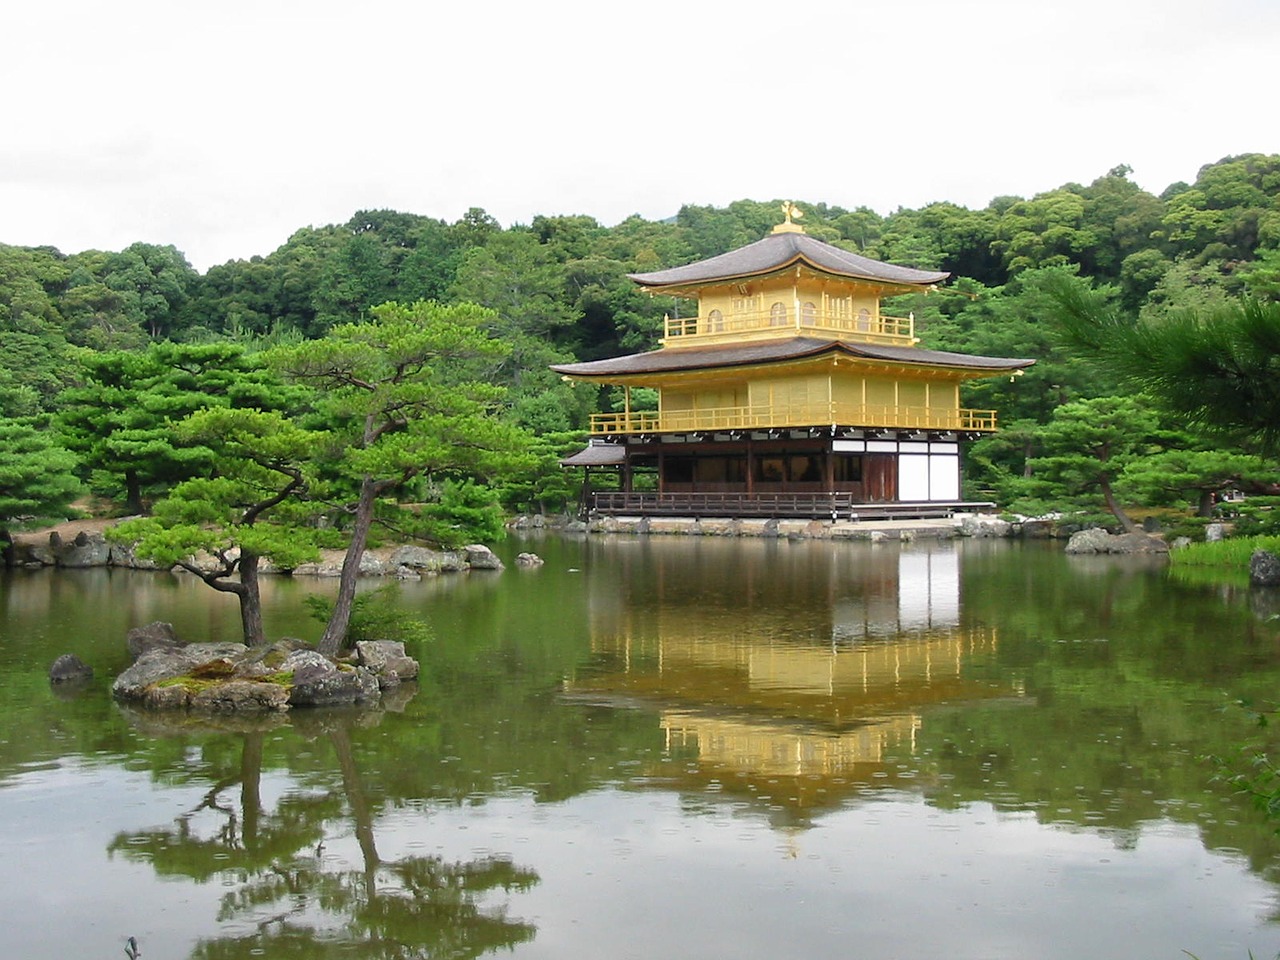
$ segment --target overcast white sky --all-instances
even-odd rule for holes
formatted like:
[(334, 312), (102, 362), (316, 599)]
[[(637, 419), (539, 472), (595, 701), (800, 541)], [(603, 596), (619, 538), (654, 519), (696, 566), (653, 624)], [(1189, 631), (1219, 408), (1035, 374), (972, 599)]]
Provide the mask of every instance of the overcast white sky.
[(564, 0), (432, 3), (421, 0), (63, 0), (8, 5), (0, 67), (0, 243), (118, 250), (137, 240), (176, 245), (197, 268), (271, 252), (300, 227), (347, 221), (359, 209), (389, 208), (453, 221), (477, 205), (508, 226), (542, 214), (588, 214), (611, 226), (634, 212), (653, 220), (673, 215), (681, 205), (784, 198), (888, 211), (944, 199), (976, 209), (1002, 193), (1029, 196), (1071, 181), (1087, 183), (1121, 162), (1134, 167), (1133, 180), (1155, 193), (1223, 156), (1245, 152), (1279, 153), (1280, 3), (1275, 0), (953, 0), (778, 3), (647, 0), (626, 4)]

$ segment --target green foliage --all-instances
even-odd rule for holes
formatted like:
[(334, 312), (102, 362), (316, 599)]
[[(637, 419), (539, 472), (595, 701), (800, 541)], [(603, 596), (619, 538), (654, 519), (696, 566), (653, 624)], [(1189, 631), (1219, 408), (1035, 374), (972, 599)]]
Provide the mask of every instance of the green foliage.
[[(388, 584), (375, 590), (361, 593), (355, 597), (348, 629), (348, 638), (351, 643), (367, 640), (388, 640), (411, 644), (427, 642), (432, 639), (431, 629), (425, 621), (412, 615), (400, 602), (400, 590), (397, 584)], [(335, 604), (329, 597), (310, 595), (303, 599), (312, 618), (323, 623), (329, 621)]]
[(416, 510), (416, 522), (413, 527), (415, 535), (446, 547), (454, 547), (473, 542), (494, 542), (505, 537), (504, 515), (497, 492), (468, 478), (462, 481), (445, 480), (437, 501), (420, 505)]
[(27, 419), (0, 418), (0, 522), (36, 517), (64, 517), (71, 502), (83, 491), (74, 473), (77, 463), (73, 454), (57, 445), (56, 438), (38, 421)]
[[(181, 309), (189, 298), (189, 291), (198, 276), (177, 248), (143, 243), (134, 243), (118, 254), (110, 255), (102, 266), (100, 280), (102, 291), (94, 296), (108, 304), (106, 309), (119, 315), (120, 320), (154, 339), (175, 334)], [(106, 291), (113, 292), (119, 296), (112, 299)]]
[[(528, 465), (526, 434), (498, 418), (505, 391), (487, 380), (506, 354), (503, 344), (487, 336), (484, 327), (494, 314), (474, 304), (443, 305), (422, 300), (413, 304), (385, 303), (374, 309), (370, 322), (337, 326), (324, 339), (277, 351), (273, 359), (291, 378), (316, 390), (316, 412), (332, 432), (332, 442), (318, 453), (322, 468), (353, 518), (337, 603), (318, 649), (332, 656), (344, 640), (359, 567), (380, 499), (405, 490), (410, 482), (442, 483), (470, 479), (498, 480)], [(462, 492), (452, 514), (422, 517), (437, 536), (464, 542), (487, 530), (488, 511), (476, 503), (475, 491)], [(478, 531), (465, 525), (472, 521), (482, 524)]]
[(1250, 496), (1247, 500), (1235, 502), (1223, 506), (1234, 515), (1233, 526), (1235, 536), (1280, 536), (1280, 496)]
[(580, 450), (587, 443), (587, 435), (579, 431), (542, 434), (533, 439), (530, 447), (531, 465), (513, 476), (498, 487), (499, 500), (511, 511), (542, 514), (565, 511), (577, 503), (581, 495), (582, 480), (577, 470), (569, 470), (560, 466), (560, 460)]
[(1213, 542), (1194, 543), (1171, 554), (1174, 564), (1186, 566), (1211, 566), (1247, 570), (1252, 553), (1257, 550), (1280, 552), (1280, 536), (1261, 536), (1235, 537)]
[[(1215, 765), (1218, 771), (1216, 779), (1251, 800), (1257, 809), (1261, 810), (1280, 832), (1280, 768), (1273, 762), (1271, 745), (1260, 740), (1246, 741), (1229, 755), (1210, 755), (1207, 759)], [(1245, 715), (1261, 733), (1268, 731), (1278, 711), (1273, 705), (1259, 707), (1247, 700), (1239, 699), (1230, 706)]]
[(277, 351), (272, 359), (291, 379), (316, 388), (315, 412), (333, 433), (333, 444), (318, 452), (330, 475), (355, 485), (367, 477), (377, 486), (378, 497), (395, 490), (416, 478), (498, 477), (522, 464), (523, 433), (497, 420), (506, 393), (488, 380), (506, 351), (503, 344), (486, 336), (482, 326), (492, 315), (476, 305), (406, 304), (388, 303), (376, 308), (370, 322), (338, 326), (326, 338)]
[(165, 499), (157, 503), (154, 516), (123, 521), (111, 530), (112, 540), (133, 544), (137, 556), (155, 561), (163, 567), (186, 564), (193, 555), (204, 553), (220, 557), (226, 565), (220, 576), (229, 577), (237, 570), (235, 555), (249, 552), (286, 570), (319, 558), (320, 533), (307, 523), (310, 512), (291, 502), (269, 514), (270, 501), (288, 486), (288, 480), (278, 480), (276, 491), (268, 485), (266, 471), (245, 465), (237, 478), (194, 479), (176, 485)]
[[(198, 411), (173, 426), (175, 443), (209, 449), (217, 471), (178, 483), (156, 505), (152, 516), (121, 522), (108, 533), (116, 541), (133, 544), (136, 555), (165, 567), (182, 566), (216, 589), (238, 595), (246, 645), (265, 642), (257, 581), (258, 563), (265, 558), (285, 570), (318, 558), (320, 534), (314, 522), (318, 509), (309, 498), (308, 458), (314, 449), (323, 445), (323, 435), (301, 428), (278, 412), (214, 407)], [(192, 559), (202, 553), (216, 561), (209, 567), (200, 567)]]
[(1280, 451), (1280, 303), (1251, 300), (1233, 301), (1206, 313), (1183, 311), (1171, 313), (1158, 322), (1130, 320), (1102, 301), (1096, 292), (1059, 283), (1053, 289), (1063, 330), (1073, 343), (1094, 353), (1102, 363), (1119, 374), (1134, 389), (1146, 391), (1189, 424), (1261, 453)]
[(150, 345), (145, 351), (79, 352), (81, 385), (63, 392), (59, 420), (67, 446), (96, 470), (115, 478), (117, 494), (123, 493), (127, 510), (141, 512), (144, 496), (157, 494), (183, 479), (207, 473), (215, 463), (210, 447), (178, 439), (174, 426), (196, 411), (213, 408), (279, 410), (297, 401), (297, 392), (289, 390), (257, 357), (249, 354), (244, 347), (228, 343), (184, 344), (163, 342)]
[[(469, 366), (466, 378), (506, 390), (497, 415), (531, 433), (556, 435), (585, 428), (590, 413), (616, 402), (606, 390), (572, 389), (547, 369), (550, 363), (593, 359), (657, 347), (664, 313), (687, 315), (690, 304), (641, 292), (627, 274), (675, 266), (762, 238), (780, 218), (777, 200), (737, 200), (723, 207), (686, 205), (670, 220), (653, 222), (634, 216), (610, 228), (587, 216), (537, 216), (530, 226), (505, 227), (476, 207), (454, 223), (390, 210), (359, 210), (345, 223), (300, 229), (269, 255), (228, 262), (198, 276), (172, 246), (145, 244), (66, 256), (53, 249), (0, 246), (0, 416), (26, 417), (67, 407), (68, 444), (132, 509), (207, 466), (193, 448), (186, 464), (167, 442), (166, 427), (203, 404), (285, 409), (281, 388), (258, 400), (223, 399), (216, 383), (165, 384), (172, 372), (136, 370), (134, 383), (112, 382), (108, 372), (68, 361), (69, 349), (86, 346), (121, 364), (121, 356), (150, 357), (159, 337), (191, 345), (298, 346), (335, 326), (361, 322), (382, 301), (475, 301), (492, 309), (476, 326), (505, 349)], [(925, 347), (1038, 360), (1022, 377), (973, 380), (963, 391), (964, 406), (999, 411), (1002, 424), (1048, 424), (1056, 407), (1074, 400), (1143, 389), (1163, 398), (1162, 388), (1090, 353), (1058, 336), (1059, 288), (1138, 331), (1174, 329), (1186, 345), (1183, 365), (1167, 382), (1188, 384), (1172, 409), (1193, 425), (1214, 430), (1219, 445), (1265, 451), (1277, 438), (1256, 424), (1276, 424), (1274, 339), (1253, 337), (1237, 324), (1213, 338), (1184, 336), (1182, 311), (1195, 311), (1207, 333), (1244, 293), (1275, 303), (1280, 244), (1280, 155), (1244, 154), (1202, 166), (1193, 184), (1174, 184), (1157, 197), (1138, 187), (1121, 164), (1086, 184), (1067, 183), (1032, 197), (1000, 196), (980, 210), (940, 202), (883, 216), (870, 209), (804, 203), (806, 231), (840, 246), (891, 262), (952, 272), (945, 294), (885, 305), (889, 313), (915, 312)], [(971, 460), (970, 486), (1000, 491), (1019, 486), (1031, 448), (1022, 441), (981, 450)], [(1229, 385), (1231, 370), (1243, 371), (1252, 392), (1246, 397)], [(1193, 370), (1190, 357), (1218, 356), (1217, 371)], [(1149, 356), (1138, 352), (1132, 367), (1153, 369)], [(1188, 414), (1187, 397), (1199, 396), (1202, 410)], [(1136, 496), (1168, 497), (1148, 487)], [(646, 405), (637, 391), (632, 408)]]
[(1134, 526), (1121, 505), (1114, 488), (1115, 482), (1129, 466), (1150, 452), (1152, 436), (1159, 425), (1154, 413), (1137, 399), (1130, 397), (1102, 397), (1068, 403), (1056, 409), (1051, 420), (1039, 433), (1043, 454), (1030, 461), (1032, 476), (1028, 486), (1044, 499), (1062, 498), (1087, 504), (1094, 498), (1102, 503), (1127, 530)]
[(1185, 438), (1179, 446), (1139, 458), (1126, 465), (1118, 486), (1122, 494), (1149, 505), (1190, 505), (1200, 517), (1211, 517), (1216, 494), (1239, 487), (1242, 483), (1265, 482), (1275, 476), (1275, 465), (1258, 457), (1218, 450), (1198, 450), (1186, 448), (1193, 441)]
[(1280, 301), (1280, 247), (1258, 251), (1258, 258), (1250, 264), (1240, 269), (1239, 276), (1250, 296), (1262, 300)]
[[(1051, 318), (1055, 303), (1053, 292), (1060, 286), (1090, 289), (1089, 282), (1078, 277), (1074, 266), (1027, 270), (1000, 288), (987, 289), (968, 282), (958, 282), (953, 289), (967, 296), (912, 298), (886, 304), (885, 312), (900, 315), (915, 311), (921, 342), (929, 348), (995, 356), (1036, 358), (1036, 364), (1014, 378), (1002, 377), (986, 378), (964, 385), (961, 402), (967, 407), (999, 410), (1002, 422), (1029, 420), (1044, 423), (1056, 407), (1075, 398), (1101, 395), (1114, 390), (1115, 380), (1061, 342)], [(1110, 288), (1095, 294), (1109, 303), (1116, 297), (1116, 291)]]

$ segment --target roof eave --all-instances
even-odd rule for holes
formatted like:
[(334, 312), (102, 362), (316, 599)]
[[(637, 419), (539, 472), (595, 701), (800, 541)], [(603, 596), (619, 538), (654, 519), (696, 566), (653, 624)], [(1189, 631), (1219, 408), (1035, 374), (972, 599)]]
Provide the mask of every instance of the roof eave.
[(654, 274), (627, 274), (628, 278), (651, 293), (664, 293), (677, 294), (681, 291), (692, 291), (715, 284), (729, 284), (750, 279), (766, 279), (786, 272), (800, 263), (816, 273), (837, 278), (861, 281), (900, 291), (929, 291), (937, 288), (937, 284), (950, 275), (940, 271), (939, 279), (916, 283), (853, 272), (836, 270), (819, 265), (800, 251), (786, 261), (763, 270), (713, 276), (700, 279), (669, 282), (650, 282), (643, 278)]

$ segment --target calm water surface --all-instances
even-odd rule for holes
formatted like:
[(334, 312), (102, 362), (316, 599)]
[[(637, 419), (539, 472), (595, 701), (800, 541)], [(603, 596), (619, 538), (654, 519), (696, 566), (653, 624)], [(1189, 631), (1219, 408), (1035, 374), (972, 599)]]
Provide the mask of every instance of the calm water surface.
[[(1216, 782), (1205, 754), (1224, 754), (1257, 732), (1231, 701), (1271, 699), (1280, 687), (1280, 624), (1257, 595), (1177, 583), (1162, 566), (1067, 557), (1055, 548), (984, 542), (889, 544), (659, 538), (513, 541), (505, 553), (534, 548), (547, 565), (401, 584), (395, 601), (429, 621), (435, 637), (416, 650), (425, 676), (372, 712), (320, 711), (210, 723), (130, 712), (110, 700), (109, 681), (127, 662), (122, 638), (130, 625), (166, 618), (187, 638), (235, 638), (235, 602), (183, 577), (118, 571), (0, 572), (0, 922), (8, 957), (118, 957), (128, 935), (139, 938), (146, 960), (253, 957), (473, 957), (496, 951), (522, 958), (1051, 958), (1272, 958), (1280, 949), (1280, 840), (1250, 805)], [(315, 637), (301, 599), (333, 584), (282, 580), (268, 584), (267, 632)], [(51, 691), (45, 671), (59, 653), (77, 652), (98, 674), (81, 692)]]

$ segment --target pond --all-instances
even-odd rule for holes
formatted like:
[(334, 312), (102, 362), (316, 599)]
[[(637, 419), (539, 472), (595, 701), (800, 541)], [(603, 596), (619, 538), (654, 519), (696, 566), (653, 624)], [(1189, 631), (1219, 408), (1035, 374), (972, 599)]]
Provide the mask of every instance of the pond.
[[(504, 557), (532, 548), (547, 564), (398, 584), (394, 600), (430, 623), (432, 639), (413, 650), (425, 672), (374, 711), (315, 711), (202, 722), (130, 711), (110, 699), (110, 679), (126, 665), (125, 630), (156, 619), (171, 620), (184, 638), (235, 639), (236, 604), (186, 577), (114, 570), (0, 572), (0, 925), (10, 957), (118, 956), (131, 935), (148, 958), (478, 956), (498, 950), (521, 958), (1022, 958), (1272, 958), (1280, 948), (1280, 842), (1271, 823), (1221, 782), (1206, 755), (1226, 755), (1257, 732), (1233, 700), (1273, 698), (1280, 680), (1280, 623), (1247, 592), (1184, 583), (1142, 559), (1067, 558), (1060, 546), (974, 541), (886, 544), (705, 538), (549, 538), (503, 544)], [(332, 582), (277, 579), (265, 585), (267, 633), (316, 637), (302, 598)], [(65, 651), (93, 665), (97, 678), (82, 691), (51, 690), (45, 671)]]

